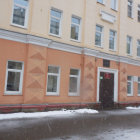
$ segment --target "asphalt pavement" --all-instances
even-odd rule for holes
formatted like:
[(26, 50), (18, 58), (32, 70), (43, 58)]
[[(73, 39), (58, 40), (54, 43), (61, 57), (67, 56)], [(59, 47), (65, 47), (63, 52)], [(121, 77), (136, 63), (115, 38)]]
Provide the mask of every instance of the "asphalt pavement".
[(18, 119), (6, 120), (0, 121), (0, 140), (140, 140), (140, 110), (112, 110), (110, 111), (101, 111), (100, 110), (98, 114), (79, 114), (67, 116), (56, 116), (32, 119), (33, 118), (27, 119)]

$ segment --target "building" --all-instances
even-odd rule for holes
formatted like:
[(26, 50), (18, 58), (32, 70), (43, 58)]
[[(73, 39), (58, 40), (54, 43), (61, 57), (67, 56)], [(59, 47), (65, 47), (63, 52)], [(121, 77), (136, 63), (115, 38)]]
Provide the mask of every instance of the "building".
[(140, 102), (140, 31), (140, 0), (66, 0), (4, 0), (0, 0), (0, 13), (4, 13), (0, 15), (0, 109), (10, 110), (8, 108), (22, 108), (43, 107), (87, 105), (100, 105), (104, 107), (112, 106), (114, 103), (118, 105), (139, 104)]

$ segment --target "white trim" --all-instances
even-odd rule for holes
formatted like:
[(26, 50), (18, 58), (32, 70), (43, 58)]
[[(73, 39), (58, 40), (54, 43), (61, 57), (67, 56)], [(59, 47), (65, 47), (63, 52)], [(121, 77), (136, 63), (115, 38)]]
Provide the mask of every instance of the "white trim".
[[(132, 36), (127, 35), (126, 46), (127, 47), (127, 43), (131, 44), (130, 45), (130, 53), (127, 53), (127, 49), (126, 47), (126, 51), (127, 55), (132, 56), (133, 52), (132, 51), (133, 44), (133, 40)], [(128, 37), (130, 40), (130, 42), (128, 42)]]
[[(80, 81), (81, 73), (80, 69), (70, 68), (71, 69), (78, 70), (78, 75), (69, 75), (69, 81), (70, 83), (70, 78), (73, 77), (77, 78), (77, 92), (68, 92), (68, 96), (80, 96)], [(69, 88), (70, 88), (70, 87), (69, 86)]]
[[(116, 11), (118, 10), (118, 0), (111, 0), (111, 9), (112, 9)], [(117, 2), (113, 5), (115, 5), (115, 9), (113, 6), (112, 8), (112, 2)]]
[(108, 13), (101, 10), (100, 13), (102, 20), (106, 21), (113, 24), (114, 22), (115, 24), (116, 18), (114, 15)]
[[(24, 62), (21, 61), (9, 60), (7, 62), (6, 68), (6, 72), (5, 85), (5, 90), (4, 94), (7, 95), (22, 95), (23, 81), (24, 66)], [(16, 72), (20, 72), (20, 78), (19, 91), (7, 91), (7, 85), (8, 75), (8, 71)], [(22, 63), (22, 69), (21, 70), (13, 69), (8, 69), (8, 63), (9, 61), (14, 62), (18, 62)]]
[[(78, 40), (74, 39), (71, 38), (71, 31), (70, 34), (70, 40), (74, 41), (79, 42), (81, 41), (81, 18), (77, 16), (73, 15), (71, 17), (71, 26), (69, 27), (72, 27), (72, 24), (76, 26), (78, 26), (79, 30), (78, 35)], [(75, 18), (79, 20), (80, 22), (79, 24), (74, 23), (72, 22), (72, 18)]]
[[(11, 25), (18, 27), (27, 29), (28, 22), (29, 14), (29, 0), (28, 2), (28, 6), (26, 7), (27, 6), (23, 6), (19, 4), (14, 3), (14, 0), (13, 1), (12, 13), (11, 18)], [(25, 13), (24, 26), (14, 23), (13, 22), (14, 6), (20, 7), (25, 9)]]
[[(96, 24), (95, 29), (95, 44), (94, 44), (96, 47), (103, 48), (103, 45), (104, 41), (103, 43), (104, 35), (104, 27), (102, 25)], [(96, 45), (96, 32), (101, 34), (101, 47), (100, 45)], [(96, 30), (96, 28), (97, 26), (101, 28), (102, 31), (100, 32)]]
[[(47, 73), (47, 78), (46, 91), (46, 95), (49, 96), (59, 96), (60, 86), (60, 71), (61, 71), (59, 66), (52, 65), (48, 65), (49, 68), (49, 66), (53, 67), (57, 67), (58, 69), (58, 73)], [(56, 76), (57, 76), (57, 92), (49, 92), (47, 91), (48, 81), (48, 77), (49, 75)]]
[[(129, 76), (131, 77), (131, 80), (128, 80), (127, 78), (127, 85), (129, 81), (131, 84), (131, 92), (130, 95), (127, 91), (127, 96), (133, 96), (133, 91), (134, 85), (133, 87), (134, 83), (133, 85), (134, 77), (133, 76)], [(128, 79), (129, 74), (127, 77)]]
[[(114, 51), (116, 51), (117, 41), (117, 32), (111, 29), (110, 28), (109, 35), (109, 44), (110, 42), (110, 35), (113, 39), (114, 37), (114, 49), (109, 48), (109, 50)], [(111, 36), (110, 33), (111, 31), (115, 33), (115, 36)], [(110, 46), (109, 45), (109, 47), (110, 47)]]
[(112, 69), (106, 68), (98, 67), (97, 83), (97, 102), (99, 102), (99, 97), (100, 83), (100, 72), (104, 72), (113, 73), (114, 75), (114, 102), (118, 102), (118, 70), (116, 69)]
[[(50, 14), (49, 27), (49, 35), (51, 35), (55, 37), (61, 37), (62, 33), (62, 21), (63, 11), (52, 7), (50, 10)], [(59, 34), (57, 35), (58, 34), (54, 34), (50, 32), (51, 28), (51, 19), (52, 17), (58, 20), (59, 20)], [(61, 15), (61, 17), (59, 18), (52, 16), (51, 13), (52, 10), (60, 13)]]
[(28, 44), (32, 44), (42, 46), (44, 47), (62, 51), (74, 53), (79, 54), (84, 54), (89, 56), (93, 56), (98, 58), (107, 59), (118, 62), (122, 62), (128, 64), (134, 65), (136, 66), (140, 66), (140, 61), (138, 58), (137, 60), (135, 59), (124, 56), (121, 56), (107, 53), (97, 50), (89, 48), (76, 46), (59, 42), (57, 42), (47, 38), (40, 37), (27, 34), (17, 33), (18, 32), (9, 31), (2, 29), (0, 29), (0, 39), (2, 39), (14, 41)]

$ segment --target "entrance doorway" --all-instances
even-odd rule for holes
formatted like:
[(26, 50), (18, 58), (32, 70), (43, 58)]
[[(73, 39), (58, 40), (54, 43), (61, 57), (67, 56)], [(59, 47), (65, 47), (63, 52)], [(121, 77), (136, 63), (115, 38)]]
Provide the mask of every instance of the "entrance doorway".
[(97, 82), (97, 103), (101, 103), (103, 109), (104, 108), (113, 108), (114, 103), (117, 103), (118, 101), (118, 70), (116, 69), (112, 69), (108, 68), (98, 67)]
[(109, 109), (113, 108), (114, 104), (114, 75), (113, 73), (101, 72), (100, 73), (100, 86), (99, 90), (100, 88), (99, 92), (100, 90), (99, 95), (100, 95), (99, 99), (101, 103), (101, 107), (104, 109), (108, 108)]

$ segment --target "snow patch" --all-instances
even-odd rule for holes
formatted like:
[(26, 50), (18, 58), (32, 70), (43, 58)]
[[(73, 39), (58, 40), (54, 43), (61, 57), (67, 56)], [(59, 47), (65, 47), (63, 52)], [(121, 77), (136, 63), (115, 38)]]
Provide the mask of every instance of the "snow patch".
[(126, 107), (126, 109), (128, 109), (135, 110), (140, 109), (140, 105), (139, 107)]
[(56, 111), (41, 112), (27, 113), (22, 112), (18, 113), (14, 113), (4, 114), (0, 114), (0, 120), (10, 119), (14, 119), (29, 118), (38, 118), (43, 117), (56, 116), (67, 115), (65, 116), (73, 115), (77, 113), (85, 114), (83, 113), (93, 114), (98, 113), (98, 111), (91, 109), (84, 109), (70, 110), (62, 109), (64, 110)]

